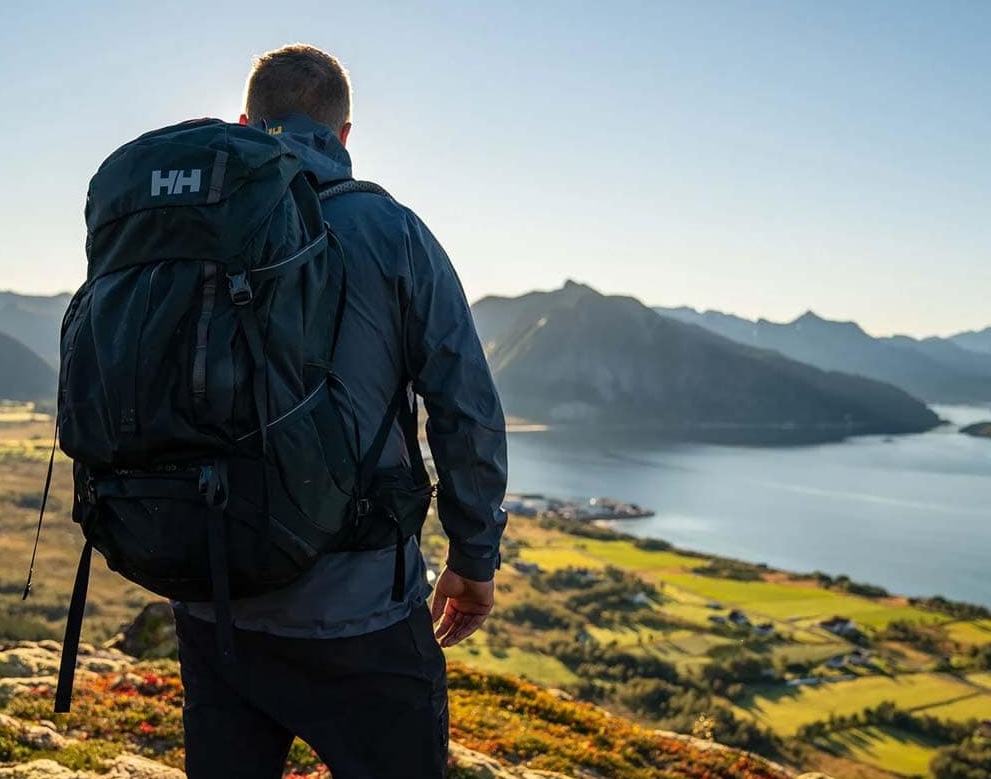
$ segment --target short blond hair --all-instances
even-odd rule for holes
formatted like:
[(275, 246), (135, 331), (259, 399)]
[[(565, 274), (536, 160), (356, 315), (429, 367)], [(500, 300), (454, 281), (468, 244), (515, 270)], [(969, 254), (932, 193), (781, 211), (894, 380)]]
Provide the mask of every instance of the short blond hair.
[(295, 113), (303, 114), (339, 132), (351, 119), (351, 87), (348, 73), (336, 58), (313, 46), (296, 43), (263, 54), (255, 59), (245, 87), (244, 112), (250, 122), (270, 121)]

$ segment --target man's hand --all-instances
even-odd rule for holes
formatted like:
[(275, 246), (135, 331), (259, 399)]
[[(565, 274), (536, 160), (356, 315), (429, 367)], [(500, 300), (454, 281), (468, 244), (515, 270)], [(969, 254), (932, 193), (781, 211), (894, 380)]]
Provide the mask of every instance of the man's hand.
[(440, 623), (435, 630), (435, 634), (442, 647), (453, 646), (472, 634), (481, 626), (494, 605), (494, 580), (479, 582), (466, 579), (446, 567), (439, 577), (435, 586), (431, 608), (432, 621), (436, 624), (440, 619)]

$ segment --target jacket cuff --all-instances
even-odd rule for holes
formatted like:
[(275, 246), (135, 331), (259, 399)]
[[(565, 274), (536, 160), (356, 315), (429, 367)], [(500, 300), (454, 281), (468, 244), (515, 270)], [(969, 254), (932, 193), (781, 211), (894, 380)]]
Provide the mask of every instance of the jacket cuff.
[(473, 581), (486, 582), (494, 578), (495, 570), (500, 567), (501, 559), (499, 552), (492, 558), (480, 558), (467, 556), (451, 546), (448, 552), (447, 567), (460, 576)]

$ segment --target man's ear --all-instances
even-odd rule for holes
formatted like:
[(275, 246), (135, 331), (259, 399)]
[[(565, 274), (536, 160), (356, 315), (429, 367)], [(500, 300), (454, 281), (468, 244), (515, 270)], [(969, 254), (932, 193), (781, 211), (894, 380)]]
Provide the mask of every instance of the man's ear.
[(344, 124), (338, 136), (342, 144), (342, 145), (346, 146), (347, 142), (352, 126), (350, 122)]
[(239, 119), (239, 124), (242, 125), (247, 125), (248, 123), (248, 118), (245, 113), (241, 113)]

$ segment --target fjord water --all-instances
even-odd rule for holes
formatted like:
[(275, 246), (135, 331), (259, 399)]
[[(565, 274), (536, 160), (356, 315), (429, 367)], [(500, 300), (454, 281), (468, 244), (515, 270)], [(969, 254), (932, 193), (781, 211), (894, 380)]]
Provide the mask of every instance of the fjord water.
[(987, 407), (933, 406), (950, 423), (925, 434), (889, 437), (872, 436), (813, 446), (764, 448), (679, 444), (644, 445), (576, 437), (554, 432), (509, 434), (510, 490), (568, 498), (606, 496), (637, 503), (657, 513), (651, 518), (612, 522), (613, 528), (639, 536), (661, 538), (681, 548), (738, 558), (796, 572), (820, 571), (882, 586), (893, 593), (926, 596), (934, 595), (991, 606), (991, 440), (959, 434), (960, 426), (991, 418), (991, 403)]

